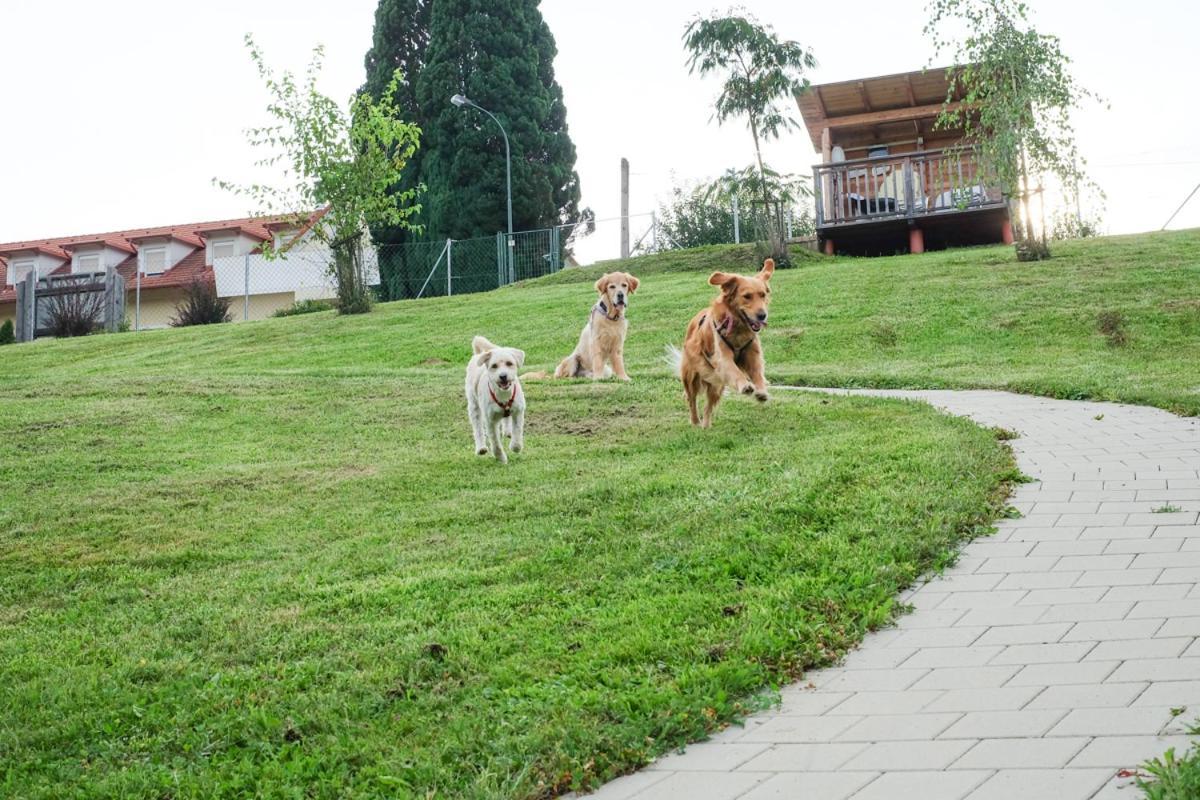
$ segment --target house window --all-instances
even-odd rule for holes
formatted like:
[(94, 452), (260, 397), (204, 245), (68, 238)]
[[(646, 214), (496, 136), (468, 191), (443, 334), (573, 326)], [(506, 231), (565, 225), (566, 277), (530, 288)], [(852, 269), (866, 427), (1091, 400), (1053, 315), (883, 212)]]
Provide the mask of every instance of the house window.
[(35, 267), (35, 262), (32, 258), (18, 261), (12, 260), (9, 281), (14, 285), (21, 282)]
[(213, 259), (229, 257), (236, 255), (235, 249), (236, 243), (234, 239), (221, 239), (219, 240), (213, 240), (211, 245)]
[(273, 247), (277, 250), (281, 249), (290, 243), (296, 236), (296, 229), (285, 229), (276, 231), (273, 238)]
[(140, 250), (142, 261), (142, 269), (143, 273), (154, 275), (159, 274), (165, 271), (167, 267), (167, 250), (165, 245), (159, 245), (157, 246), (145, 247)]
[(88, 254), (77, 256), (76, 273), (91, 273), (98, 272), (102, 269), (100, 265), (101, 259), (100, 254)]

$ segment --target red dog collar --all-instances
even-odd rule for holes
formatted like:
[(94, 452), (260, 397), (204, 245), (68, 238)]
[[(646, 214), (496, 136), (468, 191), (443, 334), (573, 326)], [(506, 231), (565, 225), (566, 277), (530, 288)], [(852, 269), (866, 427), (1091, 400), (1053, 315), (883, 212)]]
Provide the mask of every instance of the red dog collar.
[(505, 403), (501, 403), (496, 396), (489, 382), (488, 389), (491, 399), (503, 412), (503, 417), (510, 417), (512, 412), (512, 407), (518, 394), (520, 384), (514, 383), (512, 397)]

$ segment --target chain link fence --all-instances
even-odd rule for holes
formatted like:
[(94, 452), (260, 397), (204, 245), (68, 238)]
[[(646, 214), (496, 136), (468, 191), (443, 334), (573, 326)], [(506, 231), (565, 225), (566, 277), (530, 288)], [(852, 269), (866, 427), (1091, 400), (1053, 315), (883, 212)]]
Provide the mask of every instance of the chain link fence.
[[(134, 269), (125, 279), (126, 290), (124, 327), (133, 332), (169, 327), (220, 322), (257, 320), (305, 309), (331, 308), (337, 293), (331, 273), (332, 254), (327, 246), (314, 242), (306, 242), (270, 259), (260, 253), (210, 257), (202, 249), (194, 252), (178, 264), (157, 274)], [(364, 269), (369, 285), (379, 281), (375, 250), (368, 248), (364, 251)]]

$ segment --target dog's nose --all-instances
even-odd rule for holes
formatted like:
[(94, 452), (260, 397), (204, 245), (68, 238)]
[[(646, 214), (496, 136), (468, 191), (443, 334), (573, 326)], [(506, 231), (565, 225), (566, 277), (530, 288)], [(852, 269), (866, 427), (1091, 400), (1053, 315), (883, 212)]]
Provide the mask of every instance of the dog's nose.
[(761, 310), (757, 312), (757, 318), (759, 322), (767, 320), (767, 310)]
[(623, 293), (618, 293), (617, 298), (618, 302), (624, 303), (625, 299), (625, 294)]

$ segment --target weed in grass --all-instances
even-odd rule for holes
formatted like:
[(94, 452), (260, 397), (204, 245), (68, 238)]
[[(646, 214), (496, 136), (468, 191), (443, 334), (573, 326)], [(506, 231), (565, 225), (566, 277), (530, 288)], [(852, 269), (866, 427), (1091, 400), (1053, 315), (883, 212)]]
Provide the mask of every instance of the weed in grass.
[(1152, 508), (1152, 513), (1176, 513), (1183, 510), (1182, 507), (1167, 503), (1153, 509)]
[(334, 300), (312, 299), (308, 299), (294, 302), (292, 306), (279, 309), (274, 312), (272, 316), (277, 317), (283, 317), (300, 315), (335, 310), (337, 305)]
[(868, 336), (877, 346), (885, 348), (892, 348), (897, 345), (899, 338), (895, 325), (889, 322), (877, 320), (873, 322), (868, 332)]
[(1129, 335), (1125, 316), (1121, 311), (1113, 310), (1106, 310), (1099, 314), (1097, 320), (1097, 328), (1107, 339), (1110, 346), (1115, 347), (1125, 347), (1129, 342)]
[(1030, 238), (1017, 243), (1015, 249), (1017, 260), (1021, 262), (1029, 262), (1044, 261), (1052, 258), (1048, 245), (1040, 240), (1034, 238)]
[(992, 428), (992, 430), (997, 440), (1002, 441), (1010, 441), (1020, 438), (1020, 435), (1017, 431), (997, 426)]

